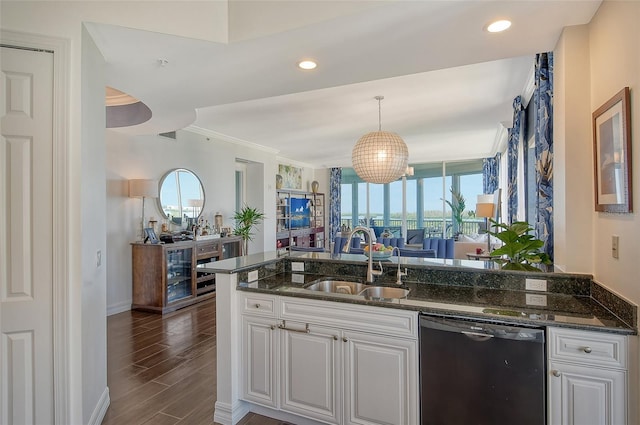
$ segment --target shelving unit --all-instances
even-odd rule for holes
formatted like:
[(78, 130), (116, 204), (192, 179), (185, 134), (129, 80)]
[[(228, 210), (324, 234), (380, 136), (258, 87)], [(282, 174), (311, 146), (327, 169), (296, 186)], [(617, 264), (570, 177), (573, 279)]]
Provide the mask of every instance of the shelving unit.
[[(278, 190), (276, 204), (276, 249), (286, 249), (292, 246), (307, 247), (325, 247), (325, 222), (324, 218), (325, 194), (317, 193), (283, 190)], [(299, 214), (291, 208), (296, 209), (302, 209)]]
[(227, 237), (223, 238), (200, 241), (185, 241), (168, 244), (154, 244), (132, 243), (133, 294), (132, 309), (156, 312), (163, 314), (215, 296), (215, 274), (202, 272), (201, 268), (210, 263), (222, 259), (231, 258), (239, 255), (242, 241), (241, 237)]

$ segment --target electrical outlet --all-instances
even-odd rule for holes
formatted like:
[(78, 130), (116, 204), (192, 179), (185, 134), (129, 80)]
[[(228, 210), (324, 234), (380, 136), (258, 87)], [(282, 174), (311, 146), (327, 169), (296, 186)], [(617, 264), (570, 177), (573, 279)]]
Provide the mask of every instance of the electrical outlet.
[(618, 257), (619, 259), (619, 236), (617, 235), (612, 235), (612, 248), (611, 246), (612, 253), (612, 257), (617, 259)]
[(527, 278), (525, 281), (525, 288), (526, 290), (537, 291), (547, 291), (547, 281), (543, 279), (531, 279)]
[(547, 306), (547, 296), (543, 294), (526, 294), (526, 304), (528, 305), (543, 306)]
[(304, 272), (304, 262), (293, 262), (291, 263), (292, 271), (303, 272)]
[(258, 280), (259, 275), (258, 270), (254, 270), (249, 272), (248, 273), (248, 282), (252, 282)]
[(102, 263), (101, 254), (101, 250), (98, 250), (96, 254), (96, 267), (100, 267)]
[(305, 275), (301, 274), (297, 274), (293, 273), (291, 276), (291, 282), (294, 283), (303, 284), (305, 281)]

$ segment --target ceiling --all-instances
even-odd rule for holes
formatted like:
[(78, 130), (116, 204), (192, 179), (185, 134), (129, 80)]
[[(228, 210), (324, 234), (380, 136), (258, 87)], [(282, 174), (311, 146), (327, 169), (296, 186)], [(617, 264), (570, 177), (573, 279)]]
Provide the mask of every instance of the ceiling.
[[(86, 25), (106, 60), (106, 83), (143, 101), (154, 113), (147, 123), (116, 130), (130, 134), (152, 134), (187, 128), (227, 140), (262, 147), (276, 152), (281, 157), (316, 167), (350, 166), (352, 148), (361, 134), (378, 129), (378, 105), (373, 96), (382, 95), (382, 129), (398, 133), (408, 145), (410, 163), (487, 157), (494, 154), (501, 123), (510, 124), (512, 99), (523, 92), (532, 74), (534, 53), (553, 50), (564, 27), (588, 23), (600, 5), (601, 0), (533, 1), (388, 1), (368, 2), (294, 1), (257, 1), (235, 0), (229, 3), (228, 40), (216, 42), (96, 23)], [(503, 33), (489, 34), (483, 27), (498, 17), (511, 19), (513, 26)], [(295, 64), (304, 57), (317, 60), (317, 70), (300, 71)]]

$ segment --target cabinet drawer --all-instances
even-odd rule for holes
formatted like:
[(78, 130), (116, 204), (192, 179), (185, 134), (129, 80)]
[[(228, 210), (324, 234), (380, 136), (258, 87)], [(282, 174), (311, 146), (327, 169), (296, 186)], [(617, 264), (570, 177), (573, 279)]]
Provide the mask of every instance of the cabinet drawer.
[(216, 242), (201, 242), (197, 243), (196, 248), (196, 255), (199, 257), (213, 256), (217, 256), (219, 252), (219, 242), (215, 241)]
[(553, 360), (560, 360), (578, 362), (584, 365), (588, 364), (602, 366), (622, 368), (626, 368), (627, 364), (627, 354), (626, 339), (624, 336), (607, 333), (575, 330), (571, 329), (549, 328), (549, 358)]
[(399, 310), (390, 308), (367, 306), (344, 303), (289, 297), (281, 297), (279, 317), (286, 320), (294, 320), (307, 323), (319, 323), (323, 325), (352, 330), (363, 331), (384, 335), (417, 338), (417, 312)]
[(272, 296), (256, 294), (250, 293), (252, 294), (242, 294), (240, 298), (242, 314), (249, 314), (273, 317), (275, 317), (275, 302), (276, 298)]

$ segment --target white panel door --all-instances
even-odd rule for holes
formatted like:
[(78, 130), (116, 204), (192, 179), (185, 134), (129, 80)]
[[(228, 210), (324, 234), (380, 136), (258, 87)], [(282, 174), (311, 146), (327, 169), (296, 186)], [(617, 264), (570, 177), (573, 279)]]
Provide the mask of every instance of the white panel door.
[(342, 399), (341, 360), (340, 356), (342, 342), (338, 330), (311, 325), (308, 332), (305, 331), (305, 324), (286, 321), (286, 329), (281, 331), (281, 348), (280, 352), (281, 362), (281, 409), (287, 411), (303, 415), (330, 423), (341, 424), (342, 414)]
[(275, 319), (258, 317), (243, 316), (243, 335), (242, 339), (243, 371), (243, 399), (271, 407), (277, 407), (277, 381), (278, 377), (277, 360), (278, 356), (277, 347), (277, 336), (278, 332), (275, 323)]
[(626, 425), (626, 372), (621, 370), (576, 365), (560, 362), (550, 362), (548, 368), (550, 372), (549, 381), (549, 422), (554, 425)]
[(52, 247), (52, 155), (53, 53), (1, 47), (0, 96), (0, 333), (0, 423), (5, 424), (53, 424), (52, 267), (53, 252)]
[(417, 354), (418, 348), (416, 340), (395, 338), (363, 333), (344, 332), (345, 342), (345, 425), (366, 425), (381, 424), (398, 425), (417, 424), (419, 415), (418, 398), (418, 373)]

